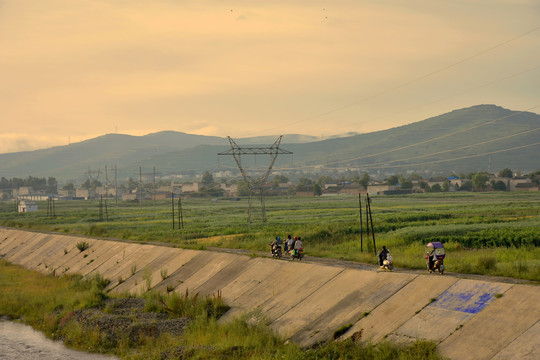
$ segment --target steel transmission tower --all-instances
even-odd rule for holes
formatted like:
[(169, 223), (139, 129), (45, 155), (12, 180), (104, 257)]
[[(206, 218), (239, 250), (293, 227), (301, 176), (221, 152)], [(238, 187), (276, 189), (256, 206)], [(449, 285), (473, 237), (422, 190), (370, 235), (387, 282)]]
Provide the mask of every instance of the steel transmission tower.
[[(283, 134), (271, 146), (266, 148), (262, 147), (241, 147), (230, 137), (228, 137), (231, 147), (231, 149), (224, 152), (218, 153), (218, 155), (231, 155), (233, 156), (244, 179), (249, 189), (248, 210), (247, 222), (251, 222), (251, 218), (253, 211), (253, 198), (258, 197), (261, 204), (261, 217), (263, 222), (266, 222), (266, 218), (263, 187), (267, 180), (278, 154), (293, 154), (292, 152), (279, 148)], [(266, 170), (258, 177), (248, 175), (247, 170), (242, 166), (241, 155), (270, 155), (270, 162), (267, 170)]]

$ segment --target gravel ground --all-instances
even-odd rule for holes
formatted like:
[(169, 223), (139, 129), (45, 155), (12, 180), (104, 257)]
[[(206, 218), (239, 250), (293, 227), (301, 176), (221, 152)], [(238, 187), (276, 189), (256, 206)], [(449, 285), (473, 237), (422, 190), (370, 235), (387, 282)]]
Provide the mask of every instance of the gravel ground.
[(182, 334), (189, 321), (187, 318), (171, 318), (167, 313), (145, 312), (145, 300), (137, 298), (123, 298), (119, 299), (110, 299), (106, 300), (105, 305), (106, 312), (100, 309), (93, 309), (77, 310), (70, 313), (61, 321), (61, 325), (69, 320), (77, 322), (87, 329), (97, 329), (106, 334), (107, 340), (115, 344), (122, 339), (128, 339), (130, 344), (134, 345), (138, 344), (141, 336), (157, 337), (164, 333), (168, 333), (174, 335), (178, 335)]

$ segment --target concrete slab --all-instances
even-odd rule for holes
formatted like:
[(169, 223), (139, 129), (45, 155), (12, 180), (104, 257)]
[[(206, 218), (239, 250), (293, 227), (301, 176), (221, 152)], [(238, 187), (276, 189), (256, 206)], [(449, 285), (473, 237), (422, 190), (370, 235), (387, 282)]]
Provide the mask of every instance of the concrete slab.
[[(156, 269), (152, 275), (152, 284), (154, 284), (153, 289), (159, 292), (166, 292), (168, 286), (174, 288), (179, 285), (179, 280), (174, 280), (174, 275), (178, 273), (180, 269), (201, 253), (201, 251), (182, 249), (173, 249), (175, 250), (172, 257), (168, 260), (164, 261), (162, 265), (159, 266), (159, 269)], [(161, 274), (162, 269), (167, 269), (167, 278), (162, 280)]]
[(50, 254), (56, 253), (62, 251), (62, 246), (63, 244), (57, 235), (52, 234), (47, 237), (47, 241), (40, 249), (29, 256), (23, 261), (23, 266), (29, 269), (35, 269), (38, 265), (42, 263), (44, 259), (49, 259)]
[(252, 258), (250, 261), (250, 267), (245, 272), (238, 275), (235, 279), (224, 286), (222, 290), (222, 294), (227, 303), (230, 305), (238, 307), (238, 303), (234, 303), (237, 299), (258, 285), (265, 279), (273, 275), (280, 277), (287, 276), (282, 270), (286, 263), (283, 261), (279, 261), (274, 259), (256, 258)]
[[(116, 292), (128, 292), (134, 294), (141, 294), (147, 291), (147, 282), (146, 277), (148, 276), (151, 281), (153, 269), (155, 269), (155, 261), (161, 257), (170, 253), (171, 248), (168, 248), (159, 246), (155, 246), (152, 250), (145, 255), (140, 264), (136, 273), (132, 276), (126, 279), (123, 283), (118, 285), (114, 290)], [(152, 287), (152, 283), (150, 282), (150, 287)]]
[(501, 283), (484, 282), (475, 280), (461, 279), (451, 286), (434, 301), (404, 324), (395, 332), (398, 336), (431, 340), (437, 342), (441, 341), (486, 307), (491, 302), (495, 299), (494, 295), (505, 291), (512, 285)]
[[(98, 240), (88, 238), (86, 239), (76, 238), (75, 246), (79, 243), (85, 241), (89, 246), (86, 250), (82, 251), (76, 248), (69, 252), (66, 256), (62, 257), (58, 264), (54, 268), (57, 274), (62, 273), (68, 272), (72, 267), (76, 265), (80, 262), (84, 262), (85, 260), (90, 254), (96, 245)], [(46, 260), (44, 262), (44, 266), (51, 268)]]
[(437, 298), (446, 290), (455, 283), (458, 279), (453, 277), (437, 277), (424, 275), (420, 275), (413, 280), (373, 310), (368, 316), (364, 317), (353, 326), (343, 337), (344, 340), (359, 331), (363, 332), (361, 340), (376, 343), (381, 341), (389, 334), (396, 330), (429, 303), (432, 298)]
[(540, 321), (539, 321), (507, 346), (491, 359), (493, 360), (538, 360), (540, 353)]
[[(100, 274), (101, 275), (106, 274), (110, 274), (120, 268), (124, 263), (128, 261), (135, 252), (140, 249), (140, 245), (129, 243), (121, 243), (122, 245), (112, 256), (100, 265), (95, 268), (86, 274), (85, 277), (90, 277), (96, 274)], [(107, 277), (109, 280), (113, 280), (111, 278)]]
[(100, 246), (98, 250), (90, 255), (87, 259), (89, 259), (78, 271), (78, 273), (84, 276), (88, 275), (89, 273), (93, 271), (120, 251), (123, 249), (123, 243), (114, 241), (101, 240), (108, 243), (112, 247), (106, 246)]
[(120, 278), (125, 281), (139, 272), (146, 267), (147, 264), (157, 257), (160, 250), (159, 247), (151, 245), (137, 245), (138, 248), (123, 264), (119, 264), (120, 266), (102, 274), (103, 276), (111, 281), (107, 288), (113, 290), (120, 282)]
[[(151, 270), (151, 274), (150, 279), (151, 287), (154, 288), (161, 282), (168, 277), (169, 271), (167, 264), (177, 258), (180, 254), (182, 250), (174, 248), (166, 248), (167, 252), (166, 250), (146, 267)], [(135, 293), (140, 293), (147, 290), (147, 284), (140, 284), (132, 291)], [(123, 291), (121, 286), (124, 284), (122, 284), (117, 287), (118, 291)], [(173, 271), (177, 269), (180, 265), (173, 270)], [(134, 284), (130, 285), (134, 287)]]
[(202, 256), (211, 257), (211, 261), (209, 261), (190, 276), (184, 279), (176, 278), (183, 281), (175, 289), (176, 292), (183, 293), (187, 291), (191, 293), (196, 292), (197, 288), (209, 280), (234, 261), (238, 261), (244, 256), (225, 253), (216, 253), (202, 252)]
[[(292, 282), (280, 284), (279, 291), (259, 306), (262, 310), (267, 318), (272, 321), (279, 318), (284, 314), (288, 312), (329, 282), (334, 280), (344, 269), (336, 267), (315, 265), (313, 268), (307, 269), (302, 276)], [(286, 273), (288, 270), (288, 265), (283, 269)]]
[(166, 279), (157, 285), (155, 288), (158, 291), (165, 291), (166, 289), (170, 289), (174, 290), (186, 280), (213, 260), (216, 253), (211, 252), (197, 251), (197, 254), (191, 258), (179, 268), (175, 271)]
[(65, 272), (61, 265), (67, 262), (71, 258), (80, 252), (77, 248), (77, 243), (81, 241), (80, 238), (72, 236), (62, 236), (61, 240), (57, 241), (59, 246), (56, 248), (50, 250), (41, 260), (41, 261), (34, 265), (33, 269), (40, 272), (45, 273), (50, 271), (50, 269), (54, 269), (56, 274), (61, 274)]
[[(503, 296), (493, 301), (484, 309), (466, 323), (458, 330), (439, 344), (439, 349), (442, 355), (454, 359), (460, 359), (464, 360), (471, 359), (480, 360), (493, 358), (500, 352), (528, 330), (540, 320), (540, 286), (514, 285), (503, 294)], [(539, 342), (537, 337), (535, 343)]]
[(290, 340), (303, 346), (310, 346), (322, 341), (330, 339), (335, 331), (344, 325), (358, 321), (364, 313), (368, 313), (412, 280), (416, 276), (409, 274), (387, 273), (380, 273), (362, 270), (345, 270), (330, 282), (319, 289), (273, 323), (272, 327), (283, 336), (290, 338)]
[(40, 259), (44, 258), (43, 254), (46, 250), (46, 249), (52, 245), (56, 245), (56, 241), (54, 241), (54, 235), (44, 234), (45, 236), (39, 237), (39, 241), (35, 242), (31, 247), (26, 247), (26, 254), (17, 260), (19, 265), (23, 266), (27, 268), (31, 268), (34, 260), (37, 258), (37, 262), (39, 263)]
[(2, 256), (7, 253), (10, 249), (20, 244), (20, 240), (17, 238), (17, 234), (12, 231), (8, 229), (4, 229), (0, 228), (0, 256)]
[(15, 248), (23, 244), (36, 233), (25, 231), (15, 230), (11, 230), (11, 229), (4, 232), (4, 236), (9, 238), (6, 240), (4, 240), (4, 245), (2, 245), (0, 254), (6, 255)]
[(23, 235), (24, 240), (20, 244), (20, 245), (16, 247), (11, 250), (6, 254), (6, 258), (12, 263), (17, 264), (26, 256), (32, 253), (32, 249), (42, 240), (46, 238), (47, 234), (43, 234), (35, 233), (29, 232)]
[[(275, 260), (274, 263), (279, 263), (281, 266), (277, 271), (271, 274), (242, 295), (235, 299), (232, 303), (227, 302), (232, 307), (225, 316), (223, 321), (227, 321), (235, 316), (239, 315), (247, 310), (255, 310), (274, 297), (286, 292), (289, 294), (293, 291), (300, 288), (295, 284), (300, 282), (310, 274), (317, 266), (312, 264), (307, 263), (291, 262)], [(301, 301), (299, 297), (296, 301)]]
[(240, 276), (242, 274), (248, 271), (253, 263), (252, 258), (245, 256), (239, 256), (235, 255), (235, 257), (229, 264), (225, 266), (206, 281), (192, 290), (199, 293), (202, 295), (210, 295), (217, 294), (218, 291), (222, 293), (223, 288)]
[(86, 262), (82, 262), (73, 267), (69, 272), (72, 273), (76, 273), (80, 274), (84, 276), (91, 272), (113, 256), (122, 249), (122, 244), (118, 242), (102, 240), (95, 244), (95, 246), (93, 250), (87, 258), (86, 257)]

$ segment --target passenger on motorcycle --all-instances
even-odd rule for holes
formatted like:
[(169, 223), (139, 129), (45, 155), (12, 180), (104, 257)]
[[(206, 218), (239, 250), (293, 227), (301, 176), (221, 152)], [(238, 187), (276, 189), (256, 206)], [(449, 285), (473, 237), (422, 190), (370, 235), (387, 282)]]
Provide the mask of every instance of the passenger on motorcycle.
[(284, 251), (287, 253), (289, 249), (289, 245), (292, 244), (292, 240), (293, 242), (291, 235), (288, 235), (287, 239), (284, 244)]
[(296, 241), (294, 243), (294, 248), (295, 254), (296, 254), (301, 251), (303, 251), (303, 244), (300, 237), (298, 237)]

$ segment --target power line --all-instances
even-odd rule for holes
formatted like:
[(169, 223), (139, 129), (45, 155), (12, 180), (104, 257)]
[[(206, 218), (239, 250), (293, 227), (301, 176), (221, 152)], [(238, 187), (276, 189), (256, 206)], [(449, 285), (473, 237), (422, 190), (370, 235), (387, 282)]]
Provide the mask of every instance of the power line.
[[(469, 93), (479, 89), (487, 87), (497, 83), (503, 81), (516, 77), (535, 70), (540, 69), (540, 64), (531, 68), (526, 69), (489, 82), (469, 89), (440, 98), (436, 100), (425, 103), (420, 105), (408, 107), (388, 114), (372, 118), (369, 120), (377, 120), (382, 119), (404, 113), (404, 112), (416, 109), (417, 108), (426, 106), (434, 104), (451, 98)], [(356, 122), (352, 123), (348, 123), (333, 129), (338, 129), (347, 127), (355, 124)]]
[[(519, 112), (515, 112), (509, 115), (482, 123), (468, 128), (450, 133), (437, 137), (423, 141), (384, 151), (378, 153), (365, 155), (353, 158), (326, 163), (325, 162), (324, 166), (343, 163), (360, 160), (366, 158), (387, 154), (392, 152), (399, 151), (413, 147), (426, 144), (432, 142), (455, 135), (464, 133), (468, 131), (506, 119), (510, 118), (517, 115), (521, 114), (533, 109), (540, 107), (540, 105), (535, 106)], [(324, 164), (315, 164), (317, 165), (306, 165), (294, 168), (296, 169), (309, 168), (319, 167)], [(278, 170), (287, 170), (287, 168), (279, 168)]]
[[(293, 122), (288, 123), (287, 127), (303, 122), (311, 120), (325, 116), (367, 101), (395, 91), (427, 78), (454, 67), (479, 56), (496, 49), (530, 34), (540, 29), (540, 26), (523, 33), (515, 37), (497, 44), (466, 57), (458, 61), (411, 80), (390, 88), (384, 90), (374, 94), (344, 105), (336, 107), (327, 111)], [(281, 129), (284, 127), (278, 127), (266, 130), (269, 131), (276, 129)]]

